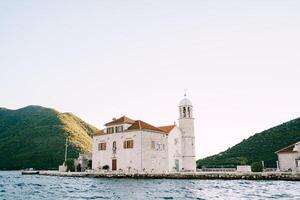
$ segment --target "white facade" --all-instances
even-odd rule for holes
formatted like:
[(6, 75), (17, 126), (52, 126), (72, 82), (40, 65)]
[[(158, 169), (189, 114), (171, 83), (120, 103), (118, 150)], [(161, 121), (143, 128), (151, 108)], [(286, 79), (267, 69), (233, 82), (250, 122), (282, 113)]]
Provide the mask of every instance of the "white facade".
[(182, 152), (182, 170), (187, 171), (194, 171), (196, 168), (195, 147), (194, 125), (193, 111), (193, 107), (191, 101), (185, 97), (180, 103), (179, 108), (180, 115), (179, 118), (179, 129), (180, 127), (182, 138), (181, 136), (182, 142), (181, 140)]
[(92, 168), (95, 170), (104, 170), (124, 172), (140, 172), (157, 173), (181, 171), (196, 171), (195, 148), (194, 129), (193, 108), (190, 100), (185, 98), (180, 102), (179, 109), (179, 127), (175, 124), (170, 126), (156, 127), (139, 120), (133, 120), (124, 116), (106, 124), (104, 129), (93, 137), (93, 147)]
[(278, 156), (278, 167), (280, 171), (287, 171), (300, 172), (300, 141), (295, 144), (291, 145), (276, 152)]
[(238, 165), (237, 168), (237, 172), (243, 173), (252, 172), (251, 166), (247, 165)]
[(181, 171), (183, 167), (182, 160), (182, 133), (180, 129), (176, 126), (168, 135), (168, 171), (172, 172), (177, 171)]

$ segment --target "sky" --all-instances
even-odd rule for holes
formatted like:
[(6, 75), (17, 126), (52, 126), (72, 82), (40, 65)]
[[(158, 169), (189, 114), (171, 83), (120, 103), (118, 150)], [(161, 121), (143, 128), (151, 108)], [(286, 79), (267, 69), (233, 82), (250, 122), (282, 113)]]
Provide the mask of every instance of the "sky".
[(150, 1), (138, 0), (134, 1), (94, 0), (85, 1), (67, 0), (24, 1), (18, 0), (0, 1), (0, 107), (16, 109), (29, 105), (39, 105), (53, 108), (62, 112), (71, 112), (100, 129), (114, 117), (125, 115), (134, 119), (140, 119), (156, 126), (173, 124), (178, 118), (178, 106), (186, 88), (188, 98), (193, 102), (194, 110), (197, 159), (221, 152), (254, 134), (300, 116), (300, 0), (244, 0)]

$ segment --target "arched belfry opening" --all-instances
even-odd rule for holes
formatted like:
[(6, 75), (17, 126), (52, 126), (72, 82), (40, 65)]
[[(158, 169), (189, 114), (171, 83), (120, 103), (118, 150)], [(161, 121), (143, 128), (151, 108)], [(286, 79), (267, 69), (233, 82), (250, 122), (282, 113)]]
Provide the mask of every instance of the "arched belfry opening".
[(193, 111), (192, 106), (193, 108), (191, 101), (186, 97), (186, 93), (184, 99), (181, 100), (179, 104), (179, 118), (193, 118)]

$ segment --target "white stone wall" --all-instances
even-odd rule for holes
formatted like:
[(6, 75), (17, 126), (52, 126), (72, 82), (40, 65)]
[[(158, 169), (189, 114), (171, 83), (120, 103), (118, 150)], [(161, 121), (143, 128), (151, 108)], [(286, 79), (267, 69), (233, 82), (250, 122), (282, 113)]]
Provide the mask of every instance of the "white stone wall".
[[(112, 159), (115, 158), (117, 159), (117, 170), (130, 171), (141, 171), (141, 135), (140, 131), (132, 131), (132, 132), (108, 134), (93, 137), (93, 159), (92, 168), (99, 171), (99, 167), (103, 167), (105, 165), (109, 165), (109, 169), (112, 170)], [(128, 139), (132, 139), (134, 141), (134, 145), (132, 149), (124, 149), (123, 142)], [(101, 142), (106, 142), (106, 151), (98, 151), (98, 144)], [(114, 154), (112, 149), (113, 141), (116, 141), (117, 148), (116, 150), (116, 154)]]
[(300, 142), (296, 143), (293, 150), (299, 152), (300, 152)]
[(237, 172), (243, 172), (241, 173), (246, 172), (252, 172), (251, 166), (247, 165), (238, 165), (237, 168)]
[(293, 171), (297, 171), (296, 164), (295, 160), (300, 157), (300, 153), (294, 152), (287, 153), (281, 152), (283, 153), (278, 153), (278, 155), (279, 167), (281, 171), (286, 171), (290, 169)]
[(182, 137), (180, 129), (176, 126), (168, 135), (168, 156), (169, 170), (170, 172), (174, 172), (176, 171), (175, 167), (175, 160), (178, 160), (179, 162), (179, 170), (183, 169), (182, 168), (182, 146), (181, 142), (182, 140), (181, 136)]
[(180, 118), (179, 121), (179, 126), (182, 132), (182, 168), (186, 171), (196, 171), (196, 161), (195, 146), (194, 127), (194, 120), (191, 118)]
[[(98, 170), (104, 166), (104, 165), (108, 165), (110, 170), (112, 169), (112, 159), (117, 159), (117, 170), (136, 172), (168, 172), (168, 147), (167, 138), (166, 134), (162, 133), (143, 131), (130, 131), (126, 132), (109, 134), (98, 136), (93, 137), (93, 158), (92, 169)], [(131, 138), (134, 142), (133, 149), (124, 149), (123, 142)], [(106, 151), (98, 151), (98, 144), (101, 142), (106, 142)], [(114, 141), (116, 141), (117, 147), (116, 154), (113, 154), (112, 146)], [(156, 143), (157, 148), (152, 150), (152, 140)]]
[(183, 131), (182, 135), (185, 136), (190, 136), (194, 137), (194, 119), (190, 118), (180, 118), (179, 121), (179, 126), (182, 131)]
[[(153, 132), (143, 131), (142, 136), (142, 156), (141, 154), (142, 160), (142, 171), (151, 172), (167, 172), (168, 170), (168, 144), (167, 135), (164, 133)], [(154, 147), (153, 149), (152, 142), (154, 142)]]

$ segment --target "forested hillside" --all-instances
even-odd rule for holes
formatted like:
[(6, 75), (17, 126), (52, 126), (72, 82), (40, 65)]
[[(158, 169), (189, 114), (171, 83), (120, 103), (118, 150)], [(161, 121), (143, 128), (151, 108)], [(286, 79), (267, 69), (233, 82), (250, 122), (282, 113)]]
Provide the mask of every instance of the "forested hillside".
[(266, 167), (276, 167), (277, 156), (274, 152), (284, 147), (294, 143), (300, 140), (300, 117), (283, 124), (267, 130), (256, 134), (223, 152), (197, 161), (197, 167), (233, 167), (240, 163), (240, 161), (245, 161), (249, 164), (258, 161), (265, 161)]
[(61, 113), (53, 109), (46, 108), (39, 106), (30, 106), (16, 110), (11, 110), (0, 107), (0, 169), (22, 169), (32, 167), (38, 169), (47, 169), (56, 168), (64, 162), (65, 141), (68, 136), (70, 145), (68, 151), (68, 157), (76, 158), (79, 152), (91, 152), (92, 148), (92, 141), (91, 137), (97, 130), (96, 128), (86, 123), (77, 117), (70, 113)]

